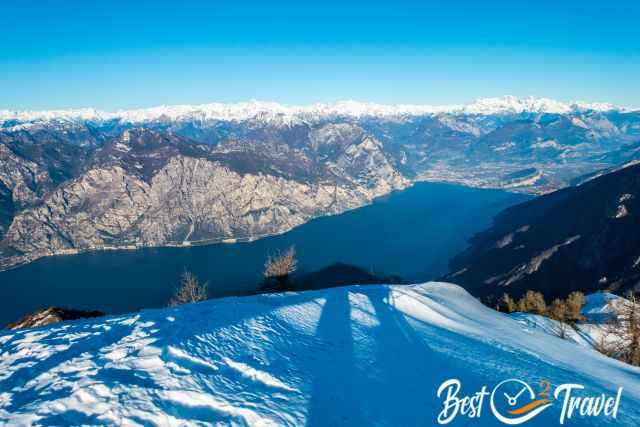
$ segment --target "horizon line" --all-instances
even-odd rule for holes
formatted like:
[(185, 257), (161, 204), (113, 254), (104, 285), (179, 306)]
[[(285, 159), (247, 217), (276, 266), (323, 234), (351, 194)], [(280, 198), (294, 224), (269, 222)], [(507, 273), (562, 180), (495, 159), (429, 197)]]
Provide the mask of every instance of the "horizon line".
[(618, 110), (631, 112), (640, 110), (640, 108), (606, 102), (577, 100), (566, 101), (547, 97), (531, 95), (524, 96), (506, 95), (501, 96), (476, 98), (468, 102), (460, 103), (433, 104), (429, 103), (383, 103), (371, 101), (362, 101), (350, 98), (342, 99), (330, 102), (292, 103), (285, 103), (271, 100), (251, 99), (231, 102), (217, 101), (202, 103), (171, 103), (140, 107), (115, 109), (103, 109), (90, 106), (78, 107), (43, 109), (22, 109), (0, 108), (0, 119), (8, 119), (4, 116), (31, 114), (68, 114), (89, 113), (111, 115), (139, 112), (150, 112), (154, 110), (173, 108), (189, 109), (193, 112), (206, 107), (247, 107), (251, 106), (264, 109), (261, 111), (269, 111), (268, 107), (291, 111), (280, 111), (293, 114), (313, 111), (302, 111), (324, 108), (348, 107), (391, 108), (395, 110), (404, 110), (419, 109), (434, 113), (461, 110), (469, 107), (485, 105), (491, 108), (490, 102), (498, 103), (505, 107), (510, 103), (516, 104), (531, 103), (538, 103), (541, 110), (545, 103), (556, 104), (557, 107), (591, 109), (602, 111)]

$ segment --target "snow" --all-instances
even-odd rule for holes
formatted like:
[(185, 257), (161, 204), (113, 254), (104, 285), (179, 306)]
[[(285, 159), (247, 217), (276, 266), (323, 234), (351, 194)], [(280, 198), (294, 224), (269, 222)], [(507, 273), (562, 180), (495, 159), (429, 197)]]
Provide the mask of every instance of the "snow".
[(628, 302), (625, 298), (606, 292), (599, 292), (587, 296), (585, 305), (582, 310), (582, 314), (586, 317), (588, 322), (596, 323), (600, 323), (608, 319), (617, 312), (617, 308), (619, 305)]
[(520, 180), (516, 180), (513, 182), (504, 186), (504, 188), (514, 188), (521, 187), (532, 186), (542, 178), (542, 173), (538, 171), (535, 175), (532, 176), (525, 179)]
[(438, 118), (441, 123), (453, 130), (460, 132), (474, 134), (472, 135), (479, 136), (482, 134), (482, 130), (478, 127), (472, 124), (459, 121), (452, 117), (448, 116), (442, 116)]
[(623, 204), (622, 204), (618, 206), (615, 216), (613, 217), (617, 219), (623, 218), (629, 215), (629, 213), (625, 205)]
[[(414, 286), (355, 286), (308, 292), (219, 299), (173, 308), (146, 310), (136, 314), (62, 323), (38, 329), (7, 331), (0, 334), (0, 425), (142, 425), (181, 426), (197, 425), (316, 426), (349, 425), (395, 426), (434, 424), (443, 403), (435, 395), (440, 383), (453, 377), (461, 380), (463, 390), (470, 394), (511, 377), (535, 383), (546, 377), (554, 384), (581, 383), (593, 394), (614, 394), (618, 387), (625, 387), (618, 419), (597, 418), (572, 421), (571, 425), (637, 425), (640, 421), (640, 370), (556, 337), (544, 328), (535, 328), (484, 306), (457, 285), (432, 282)], [(560, 407), (554, 405), (526, 425), (557, 425)], [(482, 418), (466, 424), (463, 418), (453, 425), (498, 425), (487, 409)]]
[(561, 144), (560, 144), (555, 140), (548, 140), (544, 141), (538, 142), (531, 144), (531, 148), (536, 149), (541, 149), (550, 148), (554, 149), (559, 150), (563, 148)]
[(115, 145), (115, 149), (120, 150), (118, 151), (129, 152), (131, 149), (131, 147), (122, 143), (118, 142)]
[(478, 100), (471, 104), (464, 107), (463, 110), (466, 114), (516, 114), (525, 112), (540, 113), (555, 113), (564, 114), (572, 112), (572, 105), (546, 98), (527, 97), (523, 98), (519, 98), (512, 96), (505, 96), (500, 98), (487, 98)]
[(492, 149), (496, 152), (506, 151), (514, 147), (516, 147), (516, 143), (515, 143), (511, 141), (508, 141)]
[(596, 341), (592, 341), (591, 330), (589, 332), (586, 336), (581, 335), (579, 330), (577, 330), (567, 325), (562, 325), (557, 321), (544, 316), (527, 313), (518, 312), (510, 314), (513, 318), (522, 323), (525, 328), (541, 331), (552, 336), (556, 336), (560, 337), (564, 332), (564, 339), (586, 348), (593, 348), (593, 344)]
[[(552, 113), (565, 114), (578, 112), (631, 111), (630, 109), (602, 103), (586, 103), (581, 101), (566, 103), (545, 98), (504, 96), (500, 97), (480, 99), (465, 105), (430, 105), (402, 104), (388, 105), (347, 100), (330, 104), (320, 103), (304, 106), (291, 106), (273, 102), (253, 101), (234, 103), (214, 103), (199, 105), (164, 105), (150, 108), (107, 112), (91, 108), (44, 111), (22, 111), (0, 110), (0, 123), (12, 120), (23, 122), (71, 122), (119, 120), (124, 123), (137, 124), (161, 121), (238, 121), (255, 120), (280, 125), (292, 125), (303, 120), (317, 120), (338, 116), (358, 119), (368, 117), (394, 118), (447, 113), (457, 115), (499, 115), (529, 113)], [(460, 124), (460, 131), (478, 132), (468, 125)], [(15, 130), (22, 129), (14, 126)]]
[(635, 197), (631, 194), (627, 193), (620, 196), (619, 201), (620, 204), (618, 205), (616, 213), (614, 217), (615, 218), (617, 219), (625, 217), (629, 215), (629, 212), (624, 202), (628, 201), (634, 198)]
[[(511, 316), (529, 328), (539, 329), (553, 336), (560, 336), (563, 331), (567, 340), (573, 342), (583, 347), (590, 348), (596, 347), (602, 340), (603, 334), (606, 335), (606, 323), (614, 318), (617, 314), (618, 307), (628, 301), (624, 298), (607, 292), (599, 292), (587, 296), (585, 305), (582, 310), (584, 321), (578, 322), (576, 328), (565, 326), (564, 327), (557, 321), (544, 316), (527, 313), (512, 313)], [(610, 343), (615, 340), (615, 337), (607, 337), (606, 341)]]

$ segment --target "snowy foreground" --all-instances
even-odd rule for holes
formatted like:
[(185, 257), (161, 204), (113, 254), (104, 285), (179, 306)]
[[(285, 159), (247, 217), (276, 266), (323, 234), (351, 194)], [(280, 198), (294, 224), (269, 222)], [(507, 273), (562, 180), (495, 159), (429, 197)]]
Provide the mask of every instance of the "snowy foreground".
[[(461, 382), (459, 396), (472, 395), (486, 385), (489, 391), (502, 381), (513, 378), (529, 383), (537, 393), (539, 380), (549, 379), (552, 389), (565, 382), (584, 385), (583, 395), (615, 395), (619, 387), (623, 387), (617, 418), (572, 416), (564, 425), (640, 425), (640, 370), (607, 358), (590, 349), (556, 337), (541, 328), (484, 307), (457, 285), (429, 283), (411, 286), (359, 286), (300, 293), (219, 299), (175, 308), (144, 311), (137, 314), (58, 324), (38, 329), (5, 332), (0, 335), (0, 425), (191, 425), (422, 426), (436, 425), (445, 398), (436, 394), (441, 383), (453, 377)], [(470, 419), (460, 413), (449, 425), (500, 425), (485, 400), (480, 417)], [(558, 425), (563, 402), (558, 400), (524, 425)]]

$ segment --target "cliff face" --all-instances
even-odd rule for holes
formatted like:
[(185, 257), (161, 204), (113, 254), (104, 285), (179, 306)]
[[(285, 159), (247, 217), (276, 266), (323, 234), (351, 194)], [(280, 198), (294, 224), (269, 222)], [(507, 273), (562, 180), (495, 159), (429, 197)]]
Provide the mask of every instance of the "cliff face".
[[(16, 213), (2, 240), (4, 267), (49, 255), (71, 253), (81, 250), (120, 247), (179, 245), (235, 239), (253, 239), (266, 235), (282, 233), (315, 217), (338, 213), (361, 206), (393, 190), (406, 187), (409, 183), (394, 167), (392, 162), (384, 153), (380, 142), (355, 128), (355, 137), (347, 143), (341, 142), (330, 155), (320, 156), (312, 148), (289, 153), (283, 146), (284, 160), (276, 147), (266, 153), (258, 153), (253, 146), (206, 146), (178, 137), (147, 130), (129, 131), (97, 150), (81, 174), (44, 195), (41, 201)], [(29, 186), (22, 169), (15, 167), (11, 176), (17, 177), (14, 187)], [(26, 191), (17, 193), (19, 203), (22, 197), (36, 197)], [(306, 165), (305, 173), (295, 170)]]

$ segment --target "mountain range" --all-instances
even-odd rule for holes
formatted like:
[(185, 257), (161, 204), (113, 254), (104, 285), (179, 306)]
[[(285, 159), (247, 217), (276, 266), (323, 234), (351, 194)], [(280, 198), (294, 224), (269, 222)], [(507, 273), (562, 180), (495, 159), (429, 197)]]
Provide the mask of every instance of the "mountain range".
[(640, 111), (606, 104), (564, 103), (546, 99), (505, 97), (480, 100), (468, 105), (445, 106), (385, 105), (346, 102), (300, 107), (258, 102), (165, 107), (108, 113), (92, 109), (40, 112), (0, 111), (0, 268), (5, 269), (51, 254), (70, 254), (85, 250), (195, 244), (224, 241), (249, 240), (283, 232), (316, 217), (354, 209), (392, 191), (402, 189), (417, 181), (441, 181), (541, 194), (563, 188), (600, 171), (640, 158)]

